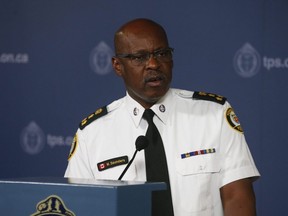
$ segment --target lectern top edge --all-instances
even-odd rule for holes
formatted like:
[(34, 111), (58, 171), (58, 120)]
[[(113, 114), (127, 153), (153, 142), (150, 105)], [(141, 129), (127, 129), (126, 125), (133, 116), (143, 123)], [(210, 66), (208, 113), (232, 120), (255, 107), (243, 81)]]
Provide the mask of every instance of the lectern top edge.
[(105, 187), (109, 188), (120, 187), (144, 185), (149, 185), (149, 187), (154, 186), (158, 188), (159, 189), (166, 189), (166, 184), (162, 182), (154, 182), (132, 181), (128, 181), (110, 180), (106, 180), (86, 179), (74, 178), (42, 177), (35, 177), (31, 178), (26, 178), (4, 179), (0, 179), (0, 183), (7, 184), (31, 184), (38, 185), (36, 184), (47, 185), (62, 186), (93, 187)]

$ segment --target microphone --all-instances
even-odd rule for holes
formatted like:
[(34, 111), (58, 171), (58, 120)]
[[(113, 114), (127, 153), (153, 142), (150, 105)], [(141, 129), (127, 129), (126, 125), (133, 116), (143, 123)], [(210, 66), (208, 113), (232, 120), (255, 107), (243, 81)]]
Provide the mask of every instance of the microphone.
[(142, 136), (137, 137), (136, 141), (135, 142), (136, 149), (132, 158), (127, 165), (120, 176), (119, 176), (118, 180), (121, 180), (124, 175), (127, 171), (130, 166), (135, 158), (136, 155), (138, 151), (140, 151), (144, 149), (149, 145), (149, 141), (146, 136), (140, 135)]

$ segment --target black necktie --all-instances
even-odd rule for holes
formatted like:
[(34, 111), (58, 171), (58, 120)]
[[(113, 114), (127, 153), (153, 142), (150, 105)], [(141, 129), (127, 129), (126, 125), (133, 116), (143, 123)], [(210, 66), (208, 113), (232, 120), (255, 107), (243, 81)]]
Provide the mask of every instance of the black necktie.
[(171, 194), (169, 177), (166, 159), (165, 152), (163, 144), (162, 139), (156, 126), (153, 121), (153, 117), (155, 113), (150, 109), (146, 109), (143, 115), (143, 118), (146, 119), (149, 125), (146, 133), (146, 137), (148, 138), (150, 144), (145, 150), (146, 171), (147, 181), (154, 182), (166, 182), (167, 186), (167, 190), (163, 191), (156, 191), (152, 193), (152, 216), (173, 216), (173, 208)]

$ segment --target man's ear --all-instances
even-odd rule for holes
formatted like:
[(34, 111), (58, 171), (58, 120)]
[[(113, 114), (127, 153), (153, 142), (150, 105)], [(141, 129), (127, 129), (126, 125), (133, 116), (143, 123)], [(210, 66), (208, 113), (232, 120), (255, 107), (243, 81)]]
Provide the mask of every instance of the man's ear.
[(122, 77), (122, 70), (123, 66), (121, 62), (120, 62), (118, 58), (114, 57), (112, 57), (112, 66), (117, 75)]

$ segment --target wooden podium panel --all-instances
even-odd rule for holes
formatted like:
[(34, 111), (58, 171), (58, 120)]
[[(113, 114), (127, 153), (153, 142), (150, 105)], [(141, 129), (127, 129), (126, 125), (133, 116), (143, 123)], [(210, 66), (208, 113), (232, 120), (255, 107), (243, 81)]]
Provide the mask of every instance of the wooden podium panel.
[(154, 183), (122, 181), (73, 179), (63, 178), (32, 178), (28, 179), (0, 180), (0, 203), (1, 215), (10, 216), (49, 216), (68, 216), (133, 216), (151, 216), (151, 195), (152, 191), (161, 190), (165, 190), (166, 186), (165, 183)]

